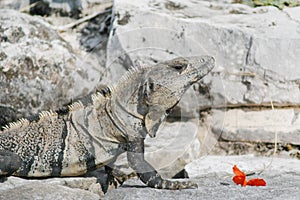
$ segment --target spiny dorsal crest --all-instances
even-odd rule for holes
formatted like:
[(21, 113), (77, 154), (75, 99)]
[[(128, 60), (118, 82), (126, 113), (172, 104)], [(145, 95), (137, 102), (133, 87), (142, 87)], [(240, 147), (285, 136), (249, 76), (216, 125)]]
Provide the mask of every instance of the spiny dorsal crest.
[(100, 100), (104, 97), (103, 96), (100, 92), (98, 92), (94, 94), (93, 93), (91, 97), (93, 105), (97, 102), (102, 101)]
[(99, 93), (103, 96), (106, 97), (110, 97), (113, 91), (113, 88), (111, 86), (107, 85), (102, 85), (102, 84), (98, 86), (97, 86), (96, 90), (97, 92), (95, 93)]
[(121, 77), (119, 81), (112, 86), (113, 90), (114, 91), (115, 91), (119, 88), (118, 85), (120, 84), (124, 84), (134, 77), (136, 75), (138, 75), (138, 72), (142, 72), (142, 70), (150, 67), (151, 66), (140, 64), (142, 63), (138, 63), (138, 65), (136, 66), (131, 66), (125, 74)]
[(108, 85), (99, 85), (96, 89), (96, 93), (92, 94), (91, 97), (93, 105), (95, 105), (95, 103), (101, 103), (105, 97), (106, 98), (111, 97), (112, 92), (113, 94), (114, 88)]
[(9, 124), (3, 127), (4, 132), (5, 131), (18, 129), (22, 127), (28, 126), (30, 124), (29, 120), (25, 119), (26, 118), (22, 118), (18, 120), (19, 121), (9, 123)]
[[(28, 119), (22, 118), (18, 120), (19, 121), (9, 123), (9, 124), (2, 127), (4, 131), (10, 131), (18, 129), (23, 127), (27, 127), (29, 126), (31, 122)], [(59, 114), (51, 110), (49, 111), (43, 111), (39, 113), (39, 121), (48, 120), (48, 119), (57, 118)]]
[(68, 106), (68, 108), (70, 112), (73, 111), (74, 111), (84, 108), (84, 106), (82, 102), (80, 101), (76, 102), (75, 102)]
[(39, 113), (39, 119), (40, 121), (50, 119), (54, 117), (54, 118), (58, 117), (58, 113), (51, 110), (49, 111), (43, 111)]

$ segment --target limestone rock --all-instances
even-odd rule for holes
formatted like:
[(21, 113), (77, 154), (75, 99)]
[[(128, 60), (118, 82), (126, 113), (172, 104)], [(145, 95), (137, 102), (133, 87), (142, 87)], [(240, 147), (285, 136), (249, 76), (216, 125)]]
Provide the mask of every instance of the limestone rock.
[[(298, 200), (300, 193), (299, 189), (300, 180), (299, 167), (300, 161), (295, 159), (287, 159), (258, 157), (249, 156), (210, 156), (197, 160), (186, 167), (186, 168), (191, 178), (189, 180), (198, 183), (198, 188), (174, 191), (175, 190), (162, 190), (145, 187), (139, 180), (133, 179), (126, 181), (123, 187), (108, 192), (103, 199), (132, 199), (136, 200), (141, 199), (145, 200), (158, 199), (168, 200), (175, 199), (214, 199), (218, 200), (229, 199), (261, 199), (262, 197), (265, 199), (274, 199), (278, 200), (283, 199)], [(258, 173), (264, 171), (260, 174), (255, 174), (246, 178), (262, 178), (266, 181), (267, 185), (266, 187), (241, 187), (233, 183), (232, 179), (233, 175), (232, 168), (234, 164), (247, 173), (250, 172), (254, 172)]]
[(293, 144), (300, 145), (300, 127), (299, 110), (295, 109), (277, 109), (273, 110), (251, 111), (245, 111), (238, 109), (231, 110), (225, 111), (224, 116), (220, 115), (221, 111), (214, 111), (213, 115), (212, 128), (213, 132), (218, 133), (222, 132), (220, 137), (226, 141), (256, 142), (262, 142), (273, 143), (277, 134), (277, 142), (282, 143), (288, 143)]
[(17, 0), (1, 0), (0, 3), (0, 8), (3, 9), (9, 9), (20, 10), (20, 11), (29, 13), (33, 15), (40, 15), (45, 16), (43, 15), (59, 14), (63, 16), (66, 16), (79, 17), (79, 14), (85, 15), (85, 9), (89, 8), (96, 7), (99, 5), (104, 4), (110, 2), (112, 2), (112, 0), (21, 0), (23, 1)]
[(266, 157), (258, 157), (251, 155), (246, 155), (242, 156), (211, 156), (203, 157), (199, 159), (195, 160), (187, 165), (185, 169), (189, 175), (190, 178), (196, 178), (210, 176), (213, 174), (224, 175), (229, 175), (233, 174), (232, 168), (235, 164), (242, 170), (247, 173), (251, 171), (252, 172), (261, 173), (263, 174), (259, 176), (267, 175), (268, 174), (273, 176), (283, 174), (292, 174), (296, 176), (300, 176), (300, 167), (299, 169), (300, 160), (288, 158)]
[(176, 122), (169, 124), (164, 124), (160, 132), (158, 132), (156, 138), (146, 138), (145, 143), (146, 146), (145, 151), (145, 159), (155, 167), (160, 173), (169, 178), (173, 176), (182, 170), (186, 164), (199, 157), (201, 149), (200, 143), (197, 137), (198, 131), (198, 126), (191, 122), (182, 123), (184, 122)]
[[(158, 132), (155, 138), (151, 138), (147, 137), (145, 140), (145, 159), (164, 177), (171, 178), (179, 172), (184, 169), (185, 165), (195, 159), (200, 157), (202, 145), (198, 138), (198, 133), (199, 129), (194, 122), (175, 122), (173, 123), (165, 123), (160, 127)], [(120, 170), (124, 173), (128, 175), (134, 172), (129, 168), (127, 160), (126, 154), (122, 154), (117, 160), (115, 164), (110, 167), (116, 168)]]
[(299, 22), (300, 24), (300, 7), (295, 7), (289, 8), (291, 7), (286, 7), (284, 8), (284, 12), (286, 12), (291, 19)]
[(34, 17), (11, 10), (0, 10), (0, 83), (1, 87), (0, 100), (0, 107), (2, 115), (14, 120), (22, 116), (27, 116), (38, 113), (41, 110), (56, 109), (76, 98), (79, 96), (85, 95), (92, 91), (97, 84), (100, 77), (99, 71), (92, 66), (86, 63), (72, 50), (71, 46), (67, 43), (53, 30), (49, 24), (44, 21), (39, 17)]
[(28, 6), (30, 2), (30, 0), (25, 0), (19, 1), (21, 0), (1, 0), (0, 3), (0, 8), (3, 9), (10, 9), (19, 10)]
[(234, 4), (230, 1), (188, 1), (168, 0), (154, 1), (150, 0), (142, 1), (135, 0), (131, 1), (115, 0), (114, 9), (115, 18), (108, 46), (107, 66), (111, 69), (112, 79), (116, 80), (121, 76), (120, 72), (124, 71), (131, 65), (136, 65), (140, 61), (144, 64), (152, 63), (178, 56), (185, 56), (203, 54), (213, 55), (216, 59), (217, 65), (213, 73), (203, 80), (209, 87), (210, 94), (206, 105), (235, 104), (260, 103), (274, 101), (272, 102), (300, 104), (300, 97), (299, 84), (300, 74), (298, 66), (300, 59), (299, 55), (300, 35), (300, 25), (298, 21), (292, 19), (284, 12), (274, 7), (264, 7), (252, 8), (246, 5)]
[(26, 180), (19, 178), (13, 177), (9, 177), (7, 181), (1, 184), (0, 190), (1, 194), (1, 199), (13, 200), (30, 199), (36, 200), (41, 199), (50, 200), (54, 199), (63, 200), (88, 199), (99, 199), (100, 197), (99, 195), (88, 191), (89, 187), (96, 183), (96, 178), (59, 178), (40, 180)]

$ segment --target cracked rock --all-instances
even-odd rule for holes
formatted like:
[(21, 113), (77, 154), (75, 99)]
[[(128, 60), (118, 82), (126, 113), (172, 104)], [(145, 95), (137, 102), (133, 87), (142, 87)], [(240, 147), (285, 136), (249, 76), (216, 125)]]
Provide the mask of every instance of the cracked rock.
[[(300, 79), (299, 65), (300, 61), (300, 24), (296, 20), (299, 12), (299, 7), (285, 9), (285, 12), (271, 6), (253, 8), (246, 5), (234, 4), (229, 1), (188, 1), (166, 0), (154, 1), (150, 0), (142, 1), (126, 1), (116, 0), (114, 4), (115, 19), (107, 50), (107, 66), (111, 69), (112, 80), (118, 80), (121, 75), (130, 65), (135, 65), (140, 61), (144, 64), (151, 64), (178, 56), (187, 56), (203, 54), (208, 54), (216, 57), (216, 66), (213, 72), (204, 78), (204, 82), (210, 85), (210, 98), (205, 102), (206, 106), (226, 104), (247, 104), (251, 103), (258, 104), (269, 102), (300, 104), (299, 84), (294, 81)], [(289, 12), (291, 17), (284, 13)]]
[(80, 57), (76, 55), (71, 46), (66, 42), (53, 30), (49, 24), (44, 21), (39, 17), (35, 17), (20, 13), (13, 10), (0, 10), (0, 83), (1, 87), (0, 100), (0, 107), (1, 113), (4, 113), (5, 119), (0, 116), (0, 120), (3, 124), (8, 119), (14, 120), (21, 117), (26, 117), (37, 113), (41, 110), (55, 110), (74, 99), (80, 96), (85, 95), (92, 91), (97, 84), (100, 77), (100, 72), (96, 69), (83, 61)]

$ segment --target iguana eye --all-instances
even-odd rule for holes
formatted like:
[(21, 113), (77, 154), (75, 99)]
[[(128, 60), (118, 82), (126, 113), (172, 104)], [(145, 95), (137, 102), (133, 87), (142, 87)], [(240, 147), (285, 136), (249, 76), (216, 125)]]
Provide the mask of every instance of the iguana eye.
[(186, 68), (186, 64), (176, 64), (172, 66), (174, 68), (179, 71), (181, 71), (185, 69)]
[(181, 73), (188, 67), (189, 61), (181, 57), (177, 58), (176, 58), (170, 61), (162, 63), (174, 69), (180, 73)]
[(171, 65), (170, 66), (178, 71), (179, 71), (179, 73), (183, 72), (188, 66), (188, 64), (186, 63), (180, 62), (182, 63), (178, 62), (176, 62)]

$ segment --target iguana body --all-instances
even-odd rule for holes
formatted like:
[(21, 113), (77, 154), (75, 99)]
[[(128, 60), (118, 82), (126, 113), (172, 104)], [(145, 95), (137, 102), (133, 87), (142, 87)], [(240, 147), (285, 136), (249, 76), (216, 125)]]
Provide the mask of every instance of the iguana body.
[(136, 69), (131, 69), (114, 87), (104, 87), (98, 92), (90, 96), (87, 102), (76, 102), (66, 109), (55, 112), (50, 111), (40, 113), (38, 117), (31, 119), (23, 119), (6, 127), (4, 131), (0, 133), (0, 176), (5, 177), (11, 175), (23, 177), (49, 177), (76, 176), (84, 174), (89, 171), (106, 165), (114, 161), (118, 155), (126, 151), (129, 164), (136, 172), (141, 180), (149, 186), (157, 188), (174, 189), (195, 187), (191, 182), (180, 182), (164, 180), (149, 163), (144, 160), (144, 139), (148, 133), (153, 138), (162, 120), (166, 117), (166, 113), (177, 104), (183, 94), (191, 85), (199, 80), (208, 73), (214, 66), (214, 58), (207, 56), (198, 57), (178, 58), (149, 67), (140, 67)]

